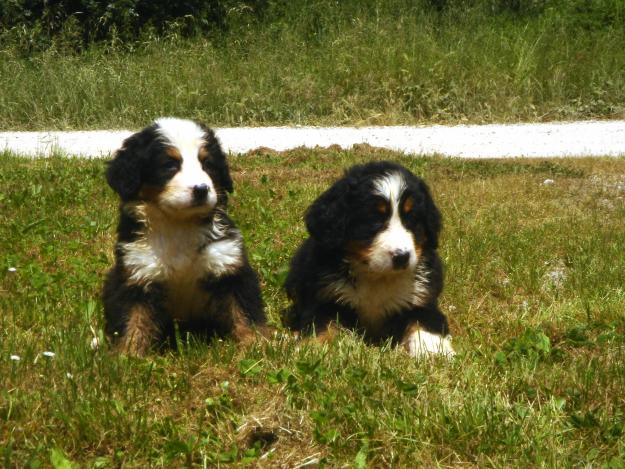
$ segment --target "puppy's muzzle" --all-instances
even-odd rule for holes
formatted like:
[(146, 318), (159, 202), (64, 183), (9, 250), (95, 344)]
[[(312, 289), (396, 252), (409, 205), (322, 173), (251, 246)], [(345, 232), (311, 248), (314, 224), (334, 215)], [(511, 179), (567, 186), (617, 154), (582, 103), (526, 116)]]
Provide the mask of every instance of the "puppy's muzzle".
[(209, 188), (207, 184), (201, 184), (193, 186), (192, 192), (193, 202), (198, 205), (205, 203), (209, 192)]
[(410, 252), (401, 250), (397, 250), (392, 253), (392, 262), (394, 270), (400, 270), (404, 269), (408, 266), (410, 258)]

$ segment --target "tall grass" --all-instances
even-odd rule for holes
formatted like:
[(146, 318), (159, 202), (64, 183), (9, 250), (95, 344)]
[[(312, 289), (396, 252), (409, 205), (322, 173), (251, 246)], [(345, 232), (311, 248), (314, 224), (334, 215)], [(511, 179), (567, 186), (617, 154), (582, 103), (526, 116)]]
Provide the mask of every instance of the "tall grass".
[(96, 44), (77, 54), (60, 36), (49, 49), (25, 57), (14, 43), (0, 47), (0, 129), (139, 127), (159, 115), (176, 115), (200, 119), (216, 126), (286, 124), (336, 125), (540, 121), (562, 119), (621, 118), (625, 117), (625, 20), (616, 5), (608, 17), (557, 7), (514, 15), (504, 11), (496, 14), (484, 6), (425, 8), (421, 3), (399, 2), (330, 2), (304, 2), (299, 10), (287, 7), (264, 21), (237, 22), (237, 26), (203, 38), (182, 39), (175, 31), (166, 37), (147, 35), (138, 43), (124, 44), (114, 41)]

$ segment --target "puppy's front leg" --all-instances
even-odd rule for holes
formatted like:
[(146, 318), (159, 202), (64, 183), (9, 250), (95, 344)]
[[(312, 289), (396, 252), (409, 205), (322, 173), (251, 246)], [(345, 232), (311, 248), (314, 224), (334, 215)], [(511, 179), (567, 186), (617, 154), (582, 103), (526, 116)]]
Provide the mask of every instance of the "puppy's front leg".
[(159, 326), (155, 320), (153, 311), (148, 305), (138, 304), (131, 307), (128, 311), (126, 317), (124, 330), (121, 336), (113, 339), (114, 348), (119, 352), (135, 356), (144, 356), (158, 341), (162, 334)]
[(149, 292), (142, 288), (125, 284), (114, 270), (109, 276), (105, 285), (103, 300), (106, 323), (105, 328), (107, 337), (114, 350), (134, 356), (143, 356), (154, 346), (163, 345), (168, 338), (173, 346), (174, 329), (173, 321), (162, 309), (164, 298), (161, 288), (157, 285), (152, 286)]
[(212, 319), (217, 322), (220, 335), (229, 335), (236, 341), (243, 344), (252, 343), (259, 334), (266, 337), (270, 335), (271, 329), (267, 326), (264, 311), (260, 290), (255, 273), (247, 266), (237, 276), (225, 277), (206, 283), (207, 291), (214, 297), (214, 309), (216, 316)]
[(416, 358), (420, 358), (434, 354), (439, 354), (448, 357), (452, 357), (455, 353), (452, 347), (450, 336), (443, 336), (439, 334), (425, 330), (417, 321), (412, 321), (407, 326), (403, 335), (401, 342), (410, 355)]
[(256, 324), (252, 324), (248, 315), (245, 311), (242, 304), (238, 301), (236, 297), (232, 296), (228, 302), (229, 315), (232, 321), (231, 334), (234, 340), (241, 344), (245, 345), (253, 343), (257, 338), (258, 332), (261, 336), (265, 336), (269, 335), (268, 329), (266, 325), (262, 323)]

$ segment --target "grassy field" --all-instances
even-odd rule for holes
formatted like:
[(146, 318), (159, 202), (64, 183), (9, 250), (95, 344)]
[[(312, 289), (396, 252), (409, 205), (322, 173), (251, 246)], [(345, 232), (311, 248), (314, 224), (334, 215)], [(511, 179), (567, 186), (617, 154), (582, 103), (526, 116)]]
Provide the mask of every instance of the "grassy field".
[(24, 129), (140, 128), (159, 114), (195, 118), (216, 126), (286, 124), (337, 125), (544, 121), (598, 118), (625, 118), (625, 6), (618, 0), (564, 2), (535, 14), (510, 14), (466, 6), (439, 12), (424, 4), (447, 3), (443, 1), (417, 2), (405, 0), (354, 2), (317, 1), (300, 3), (263, 23), (238, 21), (235, 29), (192, 39), (183, 39), (174, 31), (164, 36), (146, 36), (135, 44), (121, 44), (113, 40), (90, 46), (79, 52), (74, 51), (71, 30), (53, 40), (47, 50), (24, 53), (36, 40), (20, 28), (0, 36), (0, 130)]
[(104, 162), (60, 158), (28, 160), (0, 154), (0, 461), (7, 467), (114, 467), (179, 466), (213, 467), (223, 465), (282, 467), (321, 463), (329, 467), (403, 467), (428, 466), (533, 467), (578, 466), (616, 468), (625, 466), (625, 288), (625, 159), (471, 161), (435, 158), (410, 158), (361, 146), (352, 151), (296, 150), (281, 155), (261, 153), (231, 159), (236, 188), (230, 211), (244, 233), (253, 264), (262, 277), (265, 302), (273, 324), (286, 300), (281, 288), (290, 256), (304, 235), (301, 215), (305, 207), (346, 167), (358, 161), (385, 158), (402, 162), (429, 182), (445, 220), (441, 251), (447, 269), (442, 308), (450, 317), (457, 358), (415, 362), (399, 349), (369, 347), (347, 332), (329, 346), (301, 344), (286, 336), (241, 350), (228, 341), (205, 344), (181, 339), (181, 352), (131, 359), (88, 347), (93, 337), (101, 335), (102, 320), (99, 293), (104, 273), (112, 261), (117, 201), (103, 179)]

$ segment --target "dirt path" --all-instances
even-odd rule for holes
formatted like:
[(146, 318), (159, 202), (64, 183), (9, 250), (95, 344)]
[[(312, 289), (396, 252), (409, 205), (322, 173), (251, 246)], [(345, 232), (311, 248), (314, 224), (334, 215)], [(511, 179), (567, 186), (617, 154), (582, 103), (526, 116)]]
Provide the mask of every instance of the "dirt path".
[[(243, 153), (255, 148), (262, 147), (284, 150), (300, 146), (308, 147), (338, 145), (344, 148), (360, 143), (401, 151), (410, 154), (429, 154), (436, 153), (448, 156), (472, 158), (594, 156), (625, 156), (625, 121), (586, 121), (582, 122), (503, 125), (432, 126), (414, 127), (401, 126), (393, 127), (267, 127), (245, 128), (217, 128), (217, 134), (226, 150), (233, 153)], [(0, 132), (0, 150), (6, 149), (28, 157), (47, 156), (56, 151), (69, 155), (88, 157), (106, 157), (118, 148), (131, 131), (98, 131)]]

